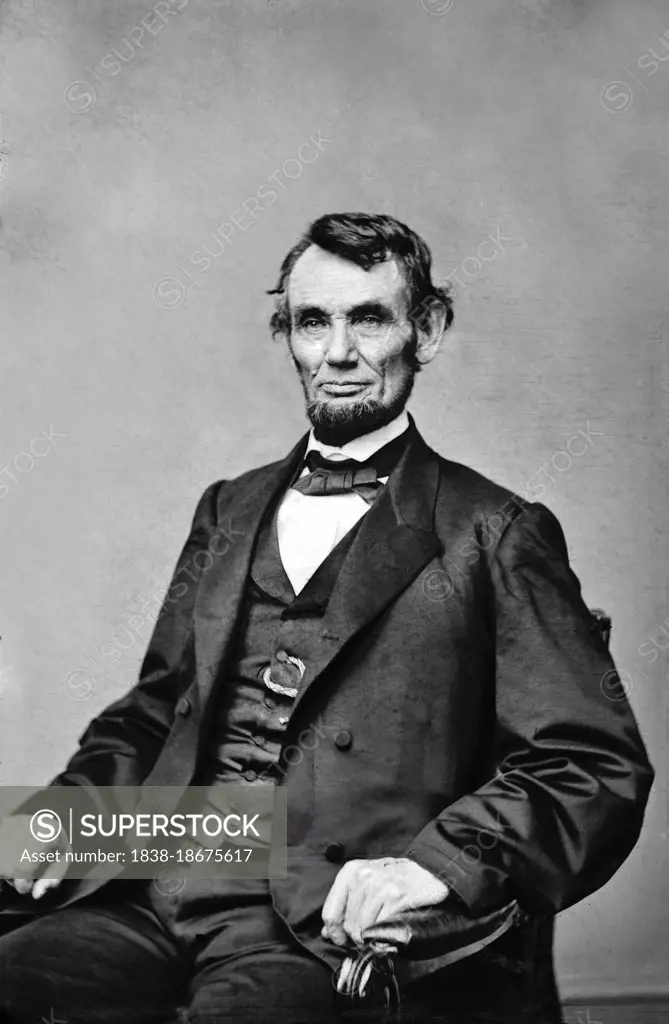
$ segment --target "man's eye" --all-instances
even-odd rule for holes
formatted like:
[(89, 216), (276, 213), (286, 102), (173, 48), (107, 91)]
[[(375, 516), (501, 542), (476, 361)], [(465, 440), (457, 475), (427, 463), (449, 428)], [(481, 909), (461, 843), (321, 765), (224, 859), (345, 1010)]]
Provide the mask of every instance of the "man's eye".
[(373, 314), (368, 314), (359, 318), (358, 318), (356, 322), (358, 326), (365, 330), (370, 330), (368, 331), (376, 330), (384, 326), (386, 322), (383, 317)]
[(308, 318), (302, 321), (301, 325), (303, 329), (312, 330), (324, 327), (324, 321), (312, 317), (313, 318)]

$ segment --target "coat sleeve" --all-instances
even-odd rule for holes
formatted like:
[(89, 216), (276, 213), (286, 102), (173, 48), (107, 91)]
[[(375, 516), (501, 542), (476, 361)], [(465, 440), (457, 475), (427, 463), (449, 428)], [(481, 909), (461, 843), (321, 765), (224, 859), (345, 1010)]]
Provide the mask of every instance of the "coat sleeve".
[(570, 569), (563, 533), (557, 520), (545, 506), (531, 503), (506, 527), (490, 559), (496, 621), (496, 774), (485, 785), (446, 808), (417, 835), (406, 854), (439, 877), (477, 914), (514, 899), (528, 911), (558, 912), (592, 893), (610, 879), (629, 854), (639, 836), (653, 773), (632, 712), (608, 651), (593, 632), (591, 616), (581, 597), (579, 581)]
[(192, 640), (192, 614), (201, 573), (193, 559), (198, 551), (206, 550), (216, 525), (217, 496), (222, 482), (216, 482), (206, 489), (197, 506), (188, 538), (179, 557), (172, 579), (158, 616), (136, 684), (128, 693), (101, 712), (89, 725), (79, 740), (79, 748), (62, 772), (49, 785), (123, 786), (140, 785), (148, 775), (158, 757), (172, 726), (178, 695), (189, 685), (193, 669)]

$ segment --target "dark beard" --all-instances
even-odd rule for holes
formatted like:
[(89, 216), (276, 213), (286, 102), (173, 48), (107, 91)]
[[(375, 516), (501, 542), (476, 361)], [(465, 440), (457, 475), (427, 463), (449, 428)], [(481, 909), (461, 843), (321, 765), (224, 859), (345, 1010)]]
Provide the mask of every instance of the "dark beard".
[(307, 414), (314, 429), (314, 435), (321, 443), (335, 447), (341, 447), (352, 440), (385, 426), (397, 417), (403, 410), (413, 389), (415, 372), (408, 373), (402, 389), (390, 403), (384, 403), (371, 399), (365, 399), (344, 405), (331, 402), (307, 402)]

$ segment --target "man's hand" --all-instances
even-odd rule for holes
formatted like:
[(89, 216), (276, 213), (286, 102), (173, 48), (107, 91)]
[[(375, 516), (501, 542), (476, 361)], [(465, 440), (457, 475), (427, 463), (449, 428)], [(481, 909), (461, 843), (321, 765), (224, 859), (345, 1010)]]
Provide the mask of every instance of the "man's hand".
[[(3, 864), (10, 863), (14, 866), (7, 873), (7, 880), (21, 896), (30, 893), (33, 899), (39, 899), (51, 888), (57, 887), (68, 869), (62, 855), (70, 847), (63, 834), (54, 840), (44, 843), (36, 841), (30, 829), (31, 816), (18, 814), (3, 818), (0, 822), (0, 847)], [(61, 860), (33, 862), (25, 859), (25, 853), (52, 854), (60, 850)]]
[(339, 872), (324, 903), (322, 936), (338, 945), (344, 945), (349, 939), (362, 946), (362, 932), (378, 921), (391, 918), (408, 910), (437, 904), (443, 901), (449, 892), (448, 886), (436, 876), (409, 858), (386, 858), (348, 861)]

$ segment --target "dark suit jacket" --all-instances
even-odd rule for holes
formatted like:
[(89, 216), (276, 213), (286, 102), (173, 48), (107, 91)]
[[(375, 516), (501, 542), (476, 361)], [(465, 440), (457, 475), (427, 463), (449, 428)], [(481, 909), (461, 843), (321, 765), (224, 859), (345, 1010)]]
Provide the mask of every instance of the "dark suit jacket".
[[(552, 915), (592, 893), (613, 875), (636, 843), (653, 774), (626, 699), (611, 700), (613, 663), (594, 631), (556, 519), (544, 505), (527, 503), (468, 468), (441, 458), (416, 433), (389, 482), (365, 517), (337, 581), (323, 621), (321, 654), (306, 669), (306, 688), (297, 700), (285, 743), (302, 745), (302, 757), (286, 767), (289, 804), (289, 875), (271, 883), (275, 906), (297, 937), (308, 945), (317, 942), (322, 904), (341, 864), (333, 861), (333, 851), (348, 859), (407, 855), (444, 879), (475, 914), (483, 914), (513, 900), (531, 913)], [(305, 450), (305, 436), (284, 460), (209, 486), (200, 501), (135, 688), (96, 717), (81, 737), (79, 749), (55, 784), (188, 784), (195, 776), (215, 695), (225, 683), (224, 667), (239, 613), (255, 537), (264, 509), (287, 485)], [(86, 881), (62, 886), (51, 905), (73, 902), (97, 883)], [(353, 736), (348, 750), (333, 741), (344, 728)]]

